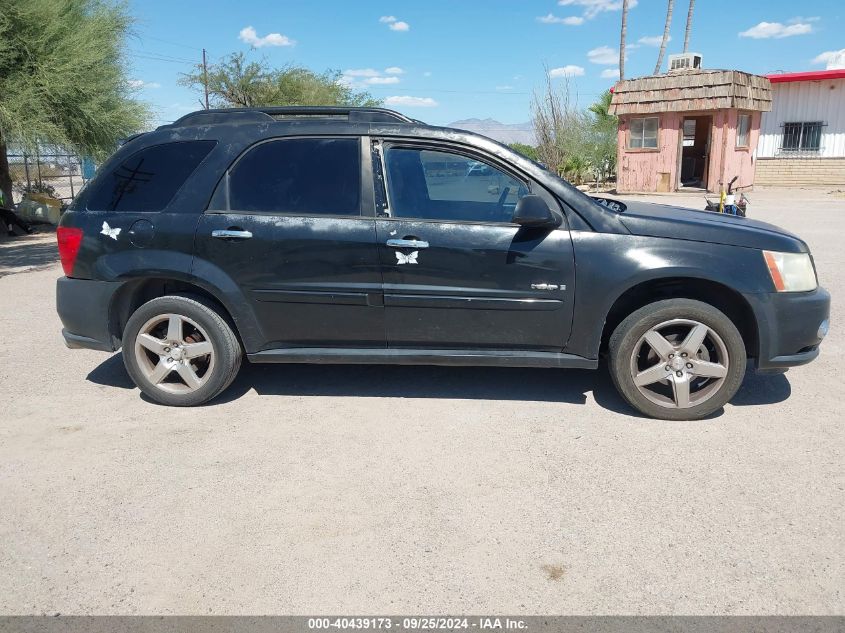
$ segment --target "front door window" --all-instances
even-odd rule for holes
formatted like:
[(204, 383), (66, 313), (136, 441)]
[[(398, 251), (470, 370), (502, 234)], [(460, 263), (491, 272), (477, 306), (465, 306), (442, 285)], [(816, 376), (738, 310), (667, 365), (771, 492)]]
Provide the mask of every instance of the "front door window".
[(389, 190), (389, 203), (392, 217), (450, 221), (479, 222), (510, 222), (517, 200), (529, 192), (525, 184), (509, 174), (473, 157), (436, 150), (404, 147), (391, 147), (386, 150), (385, 160)]

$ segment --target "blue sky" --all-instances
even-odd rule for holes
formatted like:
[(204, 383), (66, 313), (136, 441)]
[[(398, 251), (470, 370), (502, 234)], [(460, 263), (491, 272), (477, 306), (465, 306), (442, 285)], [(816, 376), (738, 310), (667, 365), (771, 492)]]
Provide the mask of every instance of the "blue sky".
[[(601, 91), (611, 86), (617, 66), (621, 0), (363, 0), (356, 2), (337, 0), (203, 0), (133, 0), (131, 6), (137, 21), (128, 49), (131, 76), (140, 98), (152, 103), (159, 124), (199, 108), (198, 95), (177, 85), (177, 79), (206, 48), (211, 62), (237, 50), (275, 65), (300, 64), (315, 70), (336, 69), (346, 72), (348, 82), (366, 89), (395, 109), (438, 125), (475, 116), (513, 124), (530, 120), (531, 92), (542, 84), (545, 64), (555, 76), (566, 76), (581, 105), (589, 105)], [(760, 73), (845, 67), (845, 1), (807, 0), (803, 2), (734, 0), (697, 0), (690, 49), (703, 54), (705, 68), (735, 68)], [(667, 7), (663, 0), (630, 0), (626, 77), (649, 74), (654, 70)], [(676, 0), (668, 53), (681, 51), (687, 11), (687, 0)]]

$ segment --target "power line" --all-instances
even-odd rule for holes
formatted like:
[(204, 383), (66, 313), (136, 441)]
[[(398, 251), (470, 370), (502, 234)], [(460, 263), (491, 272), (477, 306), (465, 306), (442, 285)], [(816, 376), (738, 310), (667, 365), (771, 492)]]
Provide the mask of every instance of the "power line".
[(154, 53), (150, 53), (129, 49), (128, 52), (130, 56), (139, 58), (172, 63), (187, 64), (196, 65), (200, 63), (199, 60), (195, 60), (160, 54)]
[[(364, 86), (367, 88), (376, 88), (387, 91), (404, 92), (422, 92), (460, 94), (479, 94), (506, 95), (531, 96), (535, 93), (532, 92), (499, 91), (467, 90), (432, 89), (424, 88), (401, 88), (390, 86)], [(595, 96), (604, 94), (600, 92), (578, 92), (577, 96)]]
[(176, 46), (201, 52), (202, 48), (193, 46), (178, 42), (176, 42), (165, 39), (147, 35), (142, 37), (140, 36), (135, 36), (139, 39), (149, 39)]

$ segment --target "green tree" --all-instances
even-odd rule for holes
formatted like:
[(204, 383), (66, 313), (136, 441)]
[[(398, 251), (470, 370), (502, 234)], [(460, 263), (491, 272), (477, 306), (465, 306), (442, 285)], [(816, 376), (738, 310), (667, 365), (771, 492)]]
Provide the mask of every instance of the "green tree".
[(615, 171), (618, 119), (609, 112), (612, 95), (608, 90), (586, 110), (579, 109), (572, 98), (568, 82), (564, 81), (558, 88), (547, 75), (545, 89), (541, 92), (535, 91), (532, 107), (534, 129), (538, 144), (536, 149), (541, 161), (548, 165), (550, 169), (562, 175), (575, 184), (596, 180), (603, 181)]
[(518, 142), (509, 143), (509, 147), (515, 151), (530, 159), (530, 160), (537, 161), (539, 160), (539, 156), (536, 148), (530, 145)]
[(590, 141), (589, 152), (590, 162), (594, 167), (599, 179), (603, 180), (616, 171), (617, 148), (618, 117), (610, 113), (610, 107), (612, 99), (612, 93), (608, 90), (602, 93), (598, 100), (588, 108), (590, 120)]
[(594, 123), (597, 127), (608, 130), (612, 130), (615, 135), (618, 125), (618, 118), (614, 115), (610, 113), (610, 108), (612, 100), (612, 94), (610, 90), (607, 90), (602, 93), (597, 101), (591, 105), (588, 109), (594, 118)]
[[(235, 53), (208, 67), (207, 77), (210, 102), (216, 107), (249, 107), (283, 105), (331, 105), (354, 106), (377, 106), (382, 103), (366, 92), (358, 92), (342, 81), (342, 74), (338, 71), (315, 72), (303, 67), (290, 65), (277, 69), (271, 68), (265, 60), (249, 61), (243, 53)], [(194, 72), (183, 75), (179, 82), (202, 93), (204, 89), (205, 76), (200, 66)]]
[(0, 185), (7, 199), (11, 201), (12, 185), (7, 156), (9, 142), (31, 147), (39, 142), (70, 146), (81, 152), (101, 157), (111, 152), (119, 139), (140, 130), (148, 119), (148, 106), (133, 99), (123, 60), (123, 44), (133, 22), (124, 4), (105, 0), (0, 0)]

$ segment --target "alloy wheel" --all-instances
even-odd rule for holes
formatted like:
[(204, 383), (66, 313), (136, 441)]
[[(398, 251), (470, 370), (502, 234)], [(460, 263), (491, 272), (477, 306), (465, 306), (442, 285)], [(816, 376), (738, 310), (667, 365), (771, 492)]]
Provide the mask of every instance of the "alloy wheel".
[(215, 353), (211, 342), (206, 332), (194, 321), (181, 315), (169, 313), (156, 316), (147, 321), (140, 329), (135, 341), (134, 351), (138, 366), (146, 379), (158, 389), (171, 393), (183, 394), (196, 391), (206, 384), (214, 371), (215, 361)]
[(640, 393), (652, 403), (668, 408), (685, 409), (702, 404), (714, 396), (722, 386), (728, 373), (730, 359), (725, 343), (716, 331), (701, 322), (688, 319), (673, 319), (661, 323), (649, 329), (634, 346), (630, 361), (630, 369), (634, 384)]

